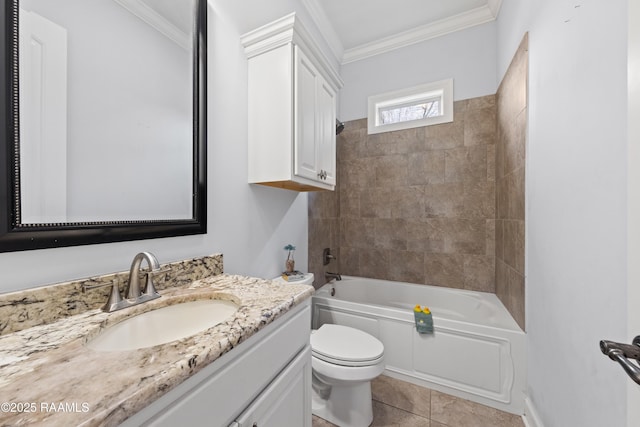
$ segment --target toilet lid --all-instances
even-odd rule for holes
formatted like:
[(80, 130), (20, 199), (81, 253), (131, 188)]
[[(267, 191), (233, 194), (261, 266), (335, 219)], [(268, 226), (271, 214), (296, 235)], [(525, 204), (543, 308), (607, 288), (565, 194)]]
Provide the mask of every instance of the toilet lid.
[(329, 324), (325, 324), (312, 334), (310, 339), (313, 355), (327, 362), (350, 366), (364, 366), (376, 364), (383, 357), (384, 345), (377, 339), (369, 334), (357, 329), (340, 325)]

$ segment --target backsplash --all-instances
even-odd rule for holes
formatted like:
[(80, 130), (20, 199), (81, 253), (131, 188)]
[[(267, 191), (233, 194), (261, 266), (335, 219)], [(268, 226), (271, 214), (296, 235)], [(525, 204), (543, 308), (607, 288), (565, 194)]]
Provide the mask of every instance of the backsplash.
[[(82, 313), (89, 310), (100, 308), (105, 304), (111, 290), (111, 286), (105, 286), (100, 288), (83, 291), (83, 286), (88, 286), (117, 283), (122, 293), (128, 281), (129, 271), (120, 272), (9, 293), (0, 294), (0, 335), (18, 331), (34, 326), (51, 323), (62, 318)], [(161, 265), (162, 272), (154, 274), (153, 279), (158, 290), (181, 285), (210, 276), (223, 274), (223, 257), (221, 253), (213, 255), (186, 260)]]
[[(309, 268), (316, 276), (316, 287), (324, 283), (324, 271), (337, 271), (344, 274), (490, 292), (495, 292), (495, 200), (496, 110), (495, 95), (454, 102), (454, 121), (450, 123), (372, 135), (367, 135), (367, 119), (347, 122), (344, 131), (337, 137), (338, 189), (335, 193), (310, 193), (309, 198)], [(323, 268), (321, 260), (323, 247), (331, 247), (338, 260)]]

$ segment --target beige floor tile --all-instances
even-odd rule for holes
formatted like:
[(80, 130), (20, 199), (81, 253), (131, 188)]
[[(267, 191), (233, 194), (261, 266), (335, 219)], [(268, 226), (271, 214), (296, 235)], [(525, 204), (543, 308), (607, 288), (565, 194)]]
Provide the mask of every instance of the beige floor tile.
[(431, 391), (431, 419), (436, 422), (443, 424), (449, 427), (524, 427), (521, 417), (479, 404), (435, 391)]
[(403, 381), (382, 375), (372, 381), (372, 395), (373, 399), (385, 404), (401, 409), (426, 418), (430, 418), (430, 404), (431, 390)]
[(388, 405), (373, 400), (373, 411), (374, 419), (371, 427), (430, 427), (430, 423), (429, 419), (415, 415)]
[(321, 418), (314, 415), (312, 419), (312, 427), (338, 427), (333, 424)]

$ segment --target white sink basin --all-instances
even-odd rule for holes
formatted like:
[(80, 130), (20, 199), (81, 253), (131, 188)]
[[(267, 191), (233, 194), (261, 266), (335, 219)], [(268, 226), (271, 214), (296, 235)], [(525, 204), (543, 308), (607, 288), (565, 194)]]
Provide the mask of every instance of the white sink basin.
[(224, 321), (236, 312), (239, 306), (231, 301), (221, 300), (197, 300), (168, 306), (140, 314), (109, 327), (85, 345), (90, 348), (99, 351), (123, 351), (149, 347), (170, 342), (179, 339), (187, 337), (214, 326)]

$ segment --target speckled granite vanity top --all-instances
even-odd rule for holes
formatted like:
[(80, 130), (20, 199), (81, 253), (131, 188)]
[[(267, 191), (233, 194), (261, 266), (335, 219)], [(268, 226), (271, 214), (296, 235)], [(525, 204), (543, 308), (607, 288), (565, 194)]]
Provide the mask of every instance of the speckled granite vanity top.
[[(27, 328), (0, 337), (0, 426), (32, 425), (61, 426), (87, 425), (114, 426), (140, 410), (183, 381), (312, 295), (313, 287), (300, 285), (278, 284), (259, 279), (221, 274), (161, 290), (162, 298), (112, 313), (105, 313), (97, 308), (46, 324)], [(168, 305), (203, 298), (227, 299), (241, 306), (227, 321), (190, 337), (153, 347), (123, 352), (96, 352), (86, 347), (85, 343), (106, 327), (136, 314)]]

